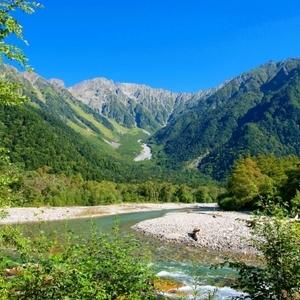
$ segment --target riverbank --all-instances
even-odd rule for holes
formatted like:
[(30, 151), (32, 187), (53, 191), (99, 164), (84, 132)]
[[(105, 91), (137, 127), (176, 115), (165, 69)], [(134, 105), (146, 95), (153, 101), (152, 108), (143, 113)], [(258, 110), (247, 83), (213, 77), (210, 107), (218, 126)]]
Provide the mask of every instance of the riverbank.
[[(240, 212), (224, 212), (211, 210), (204, 211), (200, 208), (196, 208), (190, 211), (184, 212), (169, 213), (160, 218), (146, 220), (134, 225), (132, 228), (145, 235), (157, 238), (164, 241), (207, 249), (225, 252), (236, 252), (246, 254), (256, 254), (256, 249), (246, 240), (251, 238), (250, 228), (247, 225), (247, 223), (239, 220), (248, 220), (252, 217), (249, 214)], [(194, 229), (198, 231), (196, 238), (193, 234)]]
[(140, 204), (131, 203), (127, 204), (123, 204), (102, 206), (85, 206), (63, 207), (42, 207), (36, 208), (32, 207), (12, 208), (6, 208), (2, 209), (9, 215), (4, 219), (0, 220), (0, 224), (9, 224), (40, 221), (49, 221), (84, 218), (97, 217), (136, 212), (153, 211), (173, 209), (193, 209), (198, 206), (195, 204), (189, 204), (167, 203), (162, 204), (152, 203), (144, 203)]
[[(256, 250), (245, 240), (251, 238), (250, 229), (245, 222), (238, 221), (241, 219), (250, 219), (250, 215), (245, 213), (237, 212), (226, 212), (218, 211), (217, 204), (199, 204), (195, 203), (191, 204), (165, 203), (163, 204), (151, 203), (132, 203), (126, 204), (99, 206), (50, 207), (43, 207), (35, 208), (31, 207), (19, 208), (4, 208), (3, 210), (9, 215), (4, 219), (0, 220), (0, 224), (10, 224), (43, 221), (51, 221), (86, 218), (91, 218), (128, 213), (176, 209), (184, 211), (169, 213), (162, 217), (143, 221), (133, 226), (133, 229), (147, 236), (150, 236), (164, 241), (212, 250), (244, 253), (245, 254), (253, 254)], [(196, 241), (192, 235), (194, 229), (199, 229)]]

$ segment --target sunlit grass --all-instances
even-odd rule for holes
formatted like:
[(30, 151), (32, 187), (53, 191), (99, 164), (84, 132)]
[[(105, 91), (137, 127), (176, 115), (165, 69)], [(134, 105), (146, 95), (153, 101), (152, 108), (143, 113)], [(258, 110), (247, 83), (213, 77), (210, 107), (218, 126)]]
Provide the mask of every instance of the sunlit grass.
[(81, 108), (70, 102), (69, 102), (73, 109), (80, 115), (97, 127), (106, 138), (111, 140), (116, 141), (118, 138), (118, 134), (117, 132), (113, 132), (110, 130), (105, 126), (93, 118), (93, 116), (83, 111)]
[[(118, 124), (115, 120), (109, 119), (109, 120), (114, 127), (115, 131), (110, 130), (102, 124), (93, 118), (93, 116), (85, 112), (79, 107), (70, 102), (70, 104), (74, 110), (80, 115), (97, 127), (101, 131), (101, 136), (100, 136), (92, 130), (91, 130), (84, 124), (78, 120), (82, 125), (82, 127), (70, 121), (67, 124), (77, 132), (88, 138), (88, 140), (98, 148), (110, 154), (120, 158), (127, 159), (133, 159), (142, 151), (142, 147), (138, 140), (145, 140), (150, 136), (139, 128), (127, 128)], [(110, 142), (120, 143), (120, 145), (118, 148), (114, 148), (104, 141), (104, 139)]]
[(100, 150), (111, 155), (114, 155), (119, 157), (118, 153), (114, 153), (114, 151), (112, 151), (113, 148), (102, 140), (100, 136), (98, 135), (93, 131), (86, 128), (83, 128), (74, 123), (70, 121), (66, 123), (69, 126), (77, 132), (86, 137), (90, 142), (92, 144), (98, 148)]

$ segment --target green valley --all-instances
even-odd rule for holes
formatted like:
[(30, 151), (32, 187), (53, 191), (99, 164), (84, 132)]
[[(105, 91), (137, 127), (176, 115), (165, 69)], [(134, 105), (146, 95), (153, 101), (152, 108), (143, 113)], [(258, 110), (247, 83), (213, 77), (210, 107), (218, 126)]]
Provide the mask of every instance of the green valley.
[[(16, 18), (18, 12), (30, 14), (43, 6), (39, 3), (22, 0), (0, 2), (0, 218), (4, 220), (0, 232), (0, 299), (47, 299), (156, 300), (165, 298), (158, 286), (164, 286), (172, 295), (177, 292), (176, 287), (192, 288), (183, 297), (198, 299), (215, 299), (219, 288), (201, 292), (197, 267), (205, 257), (195, 251), (197, 247), (215, 257), (219, 265), (234, 268), (237, 272), (233, 277), (213, 278), (212, 285), (225, 284), (225, 294), (229, 284), (240, 291), (230, 289), (234, 299), (280, 300), (299, 299), (300, 265), (300, 229), (299, 225), (300, 199), (300, 58), (291, 58), (277, 62), (270, 61), (212, 88), (192, 93), (180, 93), (133, 83), (120, 83), (101, 77), (86, 80), (67, 88), (61, 79), (45, 79), (32, 71), (21, 48), (8, 42), (16, 40), (27, 43), (23, 36), (23, 28)], [(127, 202), (139, 213), (144, 203), (151, 203), (155, 209), (161, 209), (161, 203), (172, 203), (181, 208), (183, 203), (192, 203), (187, 211), (165, 216), (140, 229), (138, 234), (162, 240), (156, 250), (163, 252), (162, 260), (170, 260), (165, 248), (178, 242), (184, 245), (180, 250), (186, 258), (197, 257), (190, 266), (183, 261), (179, 262), (181, 268), (191, 268), (194, 283), (184, 284), (158, 278), (153, 271), (151, 254), (144, 250), (142, 238), (124, 235), (120, 230), (120, 223), (116, 217), (111, 234), (102, 232), (104, 228), (90, 220), (88, 232), (78, 234), (75, 228), (68, 228), (67, 222), (59, 224), (60, 230), (50, 230), (34, 210), (35, 226), (24, 226), (18, 217), (14, 219), (18, 224), (9, 225), (6, 216), (20, 213), (26, 222), (34, 221), (24, 213), (26, 209), (39, 207), (41, 214), (46, 207), (50, 212), (56, 207), (75, 208), (90, 206), (82, 216), (77, 210), (74, 218), (86, 217), (89, 211), (97, 215), (96, 206), (102, 205), (123, 204), (123, 212), (128, 211)], [(242, 210), (239, 215), (248, 219), (238, 219), (236, 212), (225, 211)], [(57, 212), (63, 220), (67, 218), (60, 208)], [(247, 264), (238, 259), (240, 255), (246, 255)], [(237, 237), (246, 238), (246, 245), (242, 245)], [(213, 251), (226, 252), (224, 259)], [(228, 252), (236, 256), (234, 261), (229, 260)], [(253, 254), (256, 260), (255, 265), (249, 263)], [(135, 159), (146, 149), (143, 159)], [(133, 223), (135, 217), (125, 215)], [(214, 277), (204, 268), (206, 276)], [(39, 38), (40, 44), (44, 37), (44, 33)], [(182, 282), (187, 279), (180, 273)], [(172, 216), (168, 222), (163, 218)], [(18, 64), (17, 68), (7, 63)]]

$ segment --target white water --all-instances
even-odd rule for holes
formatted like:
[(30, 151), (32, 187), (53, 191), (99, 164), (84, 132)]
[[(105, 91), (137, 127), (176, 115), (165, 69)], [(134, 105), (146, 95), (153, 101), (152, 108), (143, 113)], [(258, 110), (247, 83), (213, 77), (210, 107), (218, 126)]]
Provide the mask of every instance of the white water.
[[(201, 279), (199, 282), (199, 278), (191, 276), (184, 272), (184, 269), (180, 270), (171, 272), (163, 270), (156, 275), (159, 277), (171, 279), (186, 284), (186, 286), (178, 288), (178, 292), (186, 293), (186, 300), (193, 299), (199, 300), (204, 299), (210, 294), (215, 294), (213, 299), (218, 300), (228, 300), (238, 296), (246, 295), (233, 289), (229, 287), (220, 287), (218, 288), (215, 286), (205, 284), (201, 284)], [(176, 296), (173, 292), (172, 294), (164, 293), (165, 296), (176, 299)]]

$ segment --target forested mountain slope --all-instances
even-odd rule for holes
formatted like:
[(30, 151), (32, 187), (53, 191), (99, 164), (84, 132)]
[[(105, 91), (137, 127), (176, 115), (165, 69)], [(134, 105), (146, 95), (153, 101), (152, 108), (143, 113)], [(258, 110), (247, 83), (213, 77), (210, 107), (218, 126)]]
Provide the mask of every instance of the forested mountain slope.
[(278, 156), (292, 154), (300, 155), (300, 59), (289, 59), (278, 63), (272, 61), (237, 77), (229, 81), (221, 88), (208, 98), (199, 102), (197, 107), (171, 122), (167, 126), (156, 133), (151, 139), (152, 144), (159, 146), (160, 152), (158, 156), (165, 159), (169, 165), (181, 165), (185, 162), (190, 162), (200, 157), (198, 168), (217, 179), (224, 179), (234, 160), (240, 155), (249, 152), (253, 155), (272, 153)]
[[(80, 173), (85, 180), (107, 180), (117, 182), (141, 182), (149, 180), (160, 180), (165, 178), (169, 181), (181, 182), (181, 173), (172, 173), (167, 170), (146, 162), (137, 163), (132, 160), (142, 149), (138, 140), (145, 139), (149, 136), (142, 128), (135, 127), (130, 129), (118, 124), (115, 119), (107, 117), (78, 100), (66, 89), (61, 81), (52, 79), (48, 81), (34, 73), (22, 73), (8, 65), (0, 64), (0, 72), (4, 79), (23, 84), (23, 93), (29, 96), (30, 101), (18, 107), (1, 107), (0, 114), (0, 147), (10, 150), (9, 155), (12, 163), (27, 171), (46, 167), (47, 173), (60, 174), (70, 177)], [(187, 174), (190, 183), (196, 184), (197, 178), (192, 174)]]
[(129, 178), (125, 176), (128, 172), (128, 166), (124, 160), (120, 161), (119, 156), (112, 151), (112, 147), (105, 143), (104, 138), (113, 140), (119, 137), (118, 129), (107, 119), (101, 116), (74, 98), (66, 89), (50, 83), (35, 73), (21, 73), (9, 65), (0, 64), (0, 72), (6, 80), (23, 83), (24, 87), (23, 93), (29, 95), (30, 101), (19, 107), (1, 107), (0, 114), (0, 128), (1, 146), (9, 150), (9, 155), (12, 162), (27, 170), (34, 170), (47, 166), (50, 173), (61, 174), (68, 176), (80, 173), (86, 180), (104, 180), (121, 181)]
[[(27, 169), (34, 169), (47, 165), (51, 167), (53, 172), (75, 173), (82, 172), (86, 178), (93, 179), (125, 180), (139, 177), (143, 173), (145, 177), (152, 176), (148, 171), (155, 169), (154, 177), (163, 176), (171, 169), (185, 170), (191, 163), (201, 171), (219, 180), (224, 180), (236, 158), (249, 152), (253, 155), (273, 153), (278, 156), (293, 154), (300, 155), (299, 111), (300, 103), (300, 59), (290, 59), (276, 63), (271, 61), (222, 84), (216, 88), (194, 94), (178, 94), (142, 85), (115, 83), (102, 78), (85, 81), (67, 90), (61, 80), (53, 79), (48, 81), (33, 73), (21, 73), (11, 66), (0, 64), (0, 72), (5, 79), (23, 83), (25, 92), (32, 100), (21, 108), (6, 108), (1, 111), (0, 118), (2, 145), (10, 150), (13, 162), (23, 163)], [(132, 158), (142, 149), (136, 140), (148, 138), (146, 130), (154, 134), (149, 140), (154, 156), (153, 163), (138, 170)]]
[(112, 153), (118, 157), (127, 157), (132, 160), (142, 149), (137, 140), (142, 139), (146, 140), (148, 136), (167, 124), (169, 120), (176, 118), (176, 116), (192, 109), (201, 99), (205, 99), (221, 87), (218, 87), (193, 94), (185, 93), (175, 93), (161, 89), (154, 89), (144, 85), (124, 83), (115, 83), (104, 78), (97, 78), (85, 81), (67, 89), (62, 80), (56, 79), (47, 80), (34, 73), (21, 72), (9, 65), (0, 64), (0, 73), (6, 80), (23, 83), (24, 87), (24, 93), (30, 97), (30, 104), (59, 119), (86, 138), (105, 153)]
[(137, 127), (130, 129), (122, 126), (115, 121), (104, 116), (75, 98), (72, 95), (64, 86), (63, 83), (57, 80), (50, 80), (48, 81), (34, 73), (21, 73), (14, 68), (8, 65), (0, 64), (0, 74), (6, 79), (10, 81), (22, 83), (24, 87), (23, 92), (30, 98), (29, 107), (36, 107), (35, 113), (42, 113), (58, 119), (81, 135), (92, 144), (98, 148), (102, 155), (115, 156), (116, 158), (125, 157), (131, 160), (141, 151), (141, 147), (137, 140), (149, 136), (141, 130), (143, 129)]

